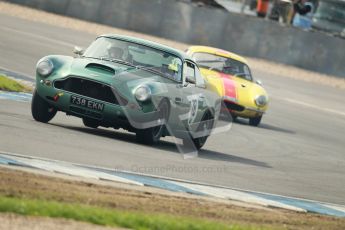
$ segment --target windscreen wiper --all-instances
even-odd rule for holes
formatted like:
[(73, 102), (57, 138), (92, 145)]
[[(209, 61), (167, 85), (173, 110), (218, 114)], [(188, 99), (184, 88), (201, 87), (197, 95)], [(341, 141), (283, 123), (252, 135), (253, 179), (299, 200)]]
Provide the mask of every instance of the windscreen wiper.
[(99, 58), (102, 60), (109, 61), (116, 63), (127, 65), (127, 66), (136, 67), (135, 65), (127, 61), (120, 59), (116, 59), (104, 57), (101, 57), (103, 58)]
[(168, 76), (164, 73), (158, 70), (155, 69), (153, 69), (157, 67), (149, 66), (141, 66), (139, 65), (135, 67), (137, 68), (137, 69), (145, 71), (152, 73), (157, 74), (162, 77), (166, 78), (170, 80), (175, 80), (176, 82), (176, 80), (169, 76)]
[(165, 74), (160, 71), (159, 71), (153, 68), (156, 68), (151, 66), (150, 67), (146, 66), (142, 66), (138, 65), (137, 67), (136, 65), (136, 68), (142, 70), (153, 73), (157, 74), (161, 76), (166, 77)]
[(225, 61), (223, 60), (198, 60), (195, 62), (200, 63), (222, 63)]

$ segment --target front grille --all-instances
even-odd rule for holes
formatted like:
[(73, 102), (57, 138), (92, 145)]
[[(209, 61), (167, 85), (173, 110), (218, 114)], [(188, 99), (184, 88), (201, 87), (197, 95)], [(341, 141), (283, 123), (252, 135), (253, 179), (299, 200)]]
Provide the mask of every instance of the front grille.
[(227, 109), (234, 111), (236, 111), (240, 112), (244, 110), (245, 108), (242, 106), (228, 101), (224, 101), (225, 104)]
[(126, 105), (127, 101), (122, 97), (114, 90), (109, 86), (101, 83), (85, 79), (76, 77), (69, 77), (62, 80), (57, 80), (53, 83), (55, 88), (63, 90), (77, 94), (102, 101), (114, 104)]

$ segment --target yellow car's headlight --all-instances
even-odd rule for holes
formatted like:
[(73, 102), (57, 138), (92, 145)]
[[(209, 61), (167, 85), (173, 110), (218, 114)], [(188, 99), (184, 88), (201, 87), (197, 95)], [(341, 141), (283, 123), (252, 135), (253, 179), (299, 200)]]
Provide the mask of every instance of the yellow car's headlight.
[(268, 101), (266, 96), (264, 95), (259, 95), (261, 96), (257, 96), (255, 99), (255, 101), (256, 105), (261, 107), (266, 105)]

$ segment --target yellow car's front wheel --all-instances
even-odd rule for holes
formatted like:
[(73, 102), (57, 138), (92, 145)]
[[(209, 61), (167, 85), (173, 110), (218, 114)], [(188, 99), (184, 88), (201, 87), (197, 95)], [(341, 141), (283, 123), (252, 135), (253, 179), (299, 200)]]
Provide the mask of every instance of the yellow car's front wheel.
[(249, 118), (249, 124), (252, 126), (258, 126), (260, 124), (262, 117), (263, 116), (257, 116), (259, 117)]

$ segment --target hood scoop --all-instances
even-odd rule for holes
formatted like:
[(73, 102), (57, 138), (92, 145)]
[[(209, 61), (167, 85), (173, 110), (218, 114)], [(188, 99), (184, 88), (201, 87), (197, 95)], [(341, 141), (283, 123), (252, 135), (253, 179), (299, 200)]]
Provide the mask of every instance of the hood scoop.
[(116, 71), (112, 68), (108, 66), (100, 64), (94, 63), (91, 63), (87, 64), (85, 68), (89, 70), (94, 71), (99, 73), (103, 73), (110, 74), (114, 75)]

